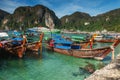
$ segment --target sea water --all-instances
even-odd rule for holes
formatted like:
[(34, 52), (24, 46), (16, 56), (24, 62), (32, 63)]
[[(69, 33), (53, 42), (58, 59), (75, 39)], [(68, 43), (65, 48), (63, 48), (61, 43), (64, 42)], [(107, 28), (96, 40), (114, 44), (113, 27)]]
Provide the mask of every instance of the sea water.
[[(42, 59), (38, 58), (31, 57), (27, 57), (27, 56), (22, 59), (11, 58), (7, 59), (0, 60), (0, 80), (83, 80), (91, 74), (89, 73), (81, 70), (80, 67), (84, 68), (88, 63), (90, 63), (94, 65), (97, 70), (98, 68), (96, 67), (99, 67), (98, 64), (103, 63), (106, 65), (111, 61), (111, 52), (103, 61), (99, 61), (92, 59), (85, 59), (77, 58), (70, 56), (65, 55), (54, 52), (48, 51), (45, 47), (43, 44)], [(111, 45), (108, 43), (101, 44), (99, 43), (95, 43), (98, 44), (93, 47), (101, 47)], [(119, 47), (120, 49), (120, 45), (119, 44), (117, 48), (115, 48), (115, 55), (116, 55), (120, 52)]]

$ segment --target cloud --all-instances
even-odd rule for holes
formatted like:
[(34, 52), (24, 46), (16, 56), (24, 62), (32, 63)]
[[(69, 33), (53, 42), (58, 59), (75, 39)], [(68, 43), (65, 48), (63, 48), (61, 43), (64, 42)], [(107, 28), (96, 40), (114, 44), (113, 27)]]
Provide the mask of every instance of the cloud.
[(55, 12), (56, 14), (59, 18), (65, 15), (68, 15), (76, 11), (78, 11), (82, 9), (83, 9), (83, 7), (78, 5), (73, 4), (75, 3), (69, 3), (71, 4), (67, 4), (63, 6), (59, 7), (59, 9), (55, 9)]
[(111, 0), (75, 0), (77, 1), (71, 0), (0, 0), (0, 9), (4, 10), (8, 12), (13, 13), (16, 8), (22, 6), (35, 6), (33, 5), (41, 4), (45, 6), (54, 11), (59, 18), (60, 18), (65, 15), (69, 15), (77, 11), (84, 12), (88, 13), (93, 16), (97, 15), (109, 10), (114, 8), (115, 9), (117, 7), (119, 7), (120, 2), (119, 0), (115, 1)]
[(52, 2), (51, 4), (49, 0), (34, 0), (35, 4), (36, 6), (36, 4), (40, 4), (45, 6), (49, 8), (55, 7), (52, 5)]
[(96, 16), (98, 14), (102, 13), (103, 9), (101, 9), (102, 5), (105, 3), (104, 0), (92, 0), (94, 1), (88, 0), (78, 0), (74, 1), (72, 0), (70, 3), (70, 1), (66, 3), (58, 8), (54, 10), (57, 16), (60, 18), (65, 15), (68, 15), (73, 13), (77, 11), (82, 12), (84, 12), (90, 14), (92, 16)]
[(96, 15), (100, 12), (101, 12), (101, 11), (100, 7), (103, 2), (103, 0), (93, 0), (95, 1), (87, 0), (75, 0), (77, 1), (72, 0), (68, 2), (63, 5), (60, 6), (54, 9), (55, 12), (58, 17), (60, 18), (65, 15), (69, 15), (77, 11), (82, 12), (84, 12), (90, 14), (91, 16), (95, 16)]
[(28, 4), (22, 3), (20, 3), (13, 0), (1, 0), (0, 3), (0, 7), (1, 9), (11, 13), (13, 13), (16, 8), (20, 6), (24, 6)]
[(44, 0), (38, 0), (40, 1), (36, 0), (39, 1), (37, 2), (47, 6), (51, 6), (51, 5), (48, 1)]
[(103, 2), (101, 1), (96, 0), (98, 1), (94, 0), (95, 1), (84, 0), (86, 1), (81, 0), (77, 0), (75, 1), (73, 0), (65, 1), (61, 0), (61, 2), (64, 2), (62, 3), (61, 4), (59, 0), (54, 0), (56, 1), (50, 0), (22, 0), (24, 1), (20, 0), (0, 0), (0, 8), (8, 12), (13, 13), (16, 8), (20, 6), (29, 6), (27, 5), (31, 6), (29, 5), (33, 6), (37, 4), (41, 4), (46, 6), (54, 11), (59, 18), (65, 15), (67, 15), (71, 14), (76, 11), (86, 12), (91, 14), (92, 15), (96, 14), (101, 11), (97, 9), (93, 9), (92, 7), (95, 7), (101, 4)]

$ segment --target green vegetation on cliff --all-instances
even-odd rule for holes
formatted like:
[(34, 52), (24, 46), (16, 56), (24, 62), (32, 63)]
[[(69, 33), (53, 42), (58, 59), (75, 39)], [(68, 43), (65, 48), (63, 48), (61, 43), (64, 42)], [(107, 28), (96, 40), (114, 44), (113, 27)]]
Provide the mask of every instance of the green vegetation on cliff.
[(105, 29), (109, 31), (113, 31), (120, 32), (120, 17), (119, 12), (120, 14), (120, 9), (116, 9), (114, 10), (113, 10), (103, 14), (95, 16), (92, 17), (85, 13), (77, 12), (73, 13), (72, 15), (68, 15), (61, 18), (62, 26), (63, 28), (72, 29), (78, 30), (78, 29), (82, 31), (84, 30), (85, 31), (90, 31), (103, 30)]
[(4, 19), (5, 15), (6, 16), (10, 14), (8, 13), (7, 12), (0, 9), (0, 26), (1, 24), (1, 20)]
[(28, 6), (18, 7), (19, 8), (15, 9), (14, 13), (10, 15), (5, 17), (2, 21), (2, 28), (4, 29), (6, 25), (9, 29), (21, 29), (19, 28), (24, 29), (31, 27), (42, 26), (53, 25), (58, 26), (60, 25), (60, 21), (53, 11), (42, 5), (37, 5), (32, 7)]

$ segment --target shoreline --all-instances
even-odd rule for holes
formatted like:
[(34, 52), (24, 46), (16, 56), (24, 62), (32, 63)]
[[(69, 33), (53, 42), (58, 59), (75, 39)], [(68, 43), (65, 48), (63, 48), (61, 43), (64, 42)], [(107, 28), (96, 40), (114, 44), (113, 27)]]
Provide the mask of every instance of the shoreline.
[(119, 53), (116, 57), (116, 59), (101, 69), (100, 70), (96, 70), (95, 72), (85, 79), (83, 80), (119, 80), (120, 78), (120, 74), (119, 76), (120, 72), (120, 55)]
[(85, 34), (89, 33), (87, 34), (95, 34), (93, 33), (100, 34), (109, 34), (120, 35), (120, 33), (118, 32), (109, 32), (111, 31), (106, 32), (94, 31), (95, 32), (82, 31), (75, 31), (63, 30), (65, 31), (61, 31), (61, 33), (68, 33), (79, 34), (84, 33)]

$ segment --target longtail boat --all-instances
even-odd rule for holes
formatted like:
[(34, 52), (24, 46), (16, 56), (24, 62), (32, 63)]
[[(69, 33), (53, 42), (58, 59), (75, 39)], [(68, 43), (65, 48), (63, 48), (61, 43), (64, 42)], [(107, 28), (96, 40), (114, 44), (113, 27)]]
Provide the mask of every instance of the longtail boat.
[(6, 53), (10, 55), (11, 55), (11, 54), (16, 56), (20, 58), (22, 58), (24, 54), (24, 53), (26, 50), (25, 43), (26, 45), (26, 39), (24, 37), (23, 40), (22, 40), (20, 45), (15, 46), (11, 45), (13, 44), (11, 43), (15, 41), (7, 41), (3, 46), (2, 48), (1, 46), (1, 53), (0, 51), (1, 55), (3, 52), (5, 54)]
[[(110, 35), (102, 35), (97, 37), (100, 38), (102, 39), (93, 39), (97, 42), (109, 43), (114, 42), (114, 41), (117, 37), (118, 36), (114, 37)], [(94, 36), (96, 37), (98, 36)]]
[(30, 43), (27, 43), (26, 46), (26, 53), (32, 53), (30, 52), (37, 54), (38, 54), (39, 49), (41, 52), (42, 50), (42, 42), (44, 34), (45, 33), (41, 33), (40, 36), (40, 37), (39, 41), (34, 42)]
[[(71, 43), (66, 43), (66, 41), (58, 41), (54, 40), (54, 45), (50, 45), (50, 43), (47, 47), (48, 49), (59, 53), (67, 55), (76, 57), (81, 58), (93, 58), (99, 60), (103, 60), (107, 55), (108, 54), (112, 51), (112, 50), (111, 46), (99, 48), (94, 49), (90, 49), (82, 48), (82, 46), (74, 45)], [(118, 38), (117, 41), (116, 39), (112, 45), (114, 47), (116, 47), (120, 42), (120, 41)]]
[(98, 42), (109, 43), (114, 42), (114, 39), (102, 39), (100, 40), (96, 40), (96, 42)]

